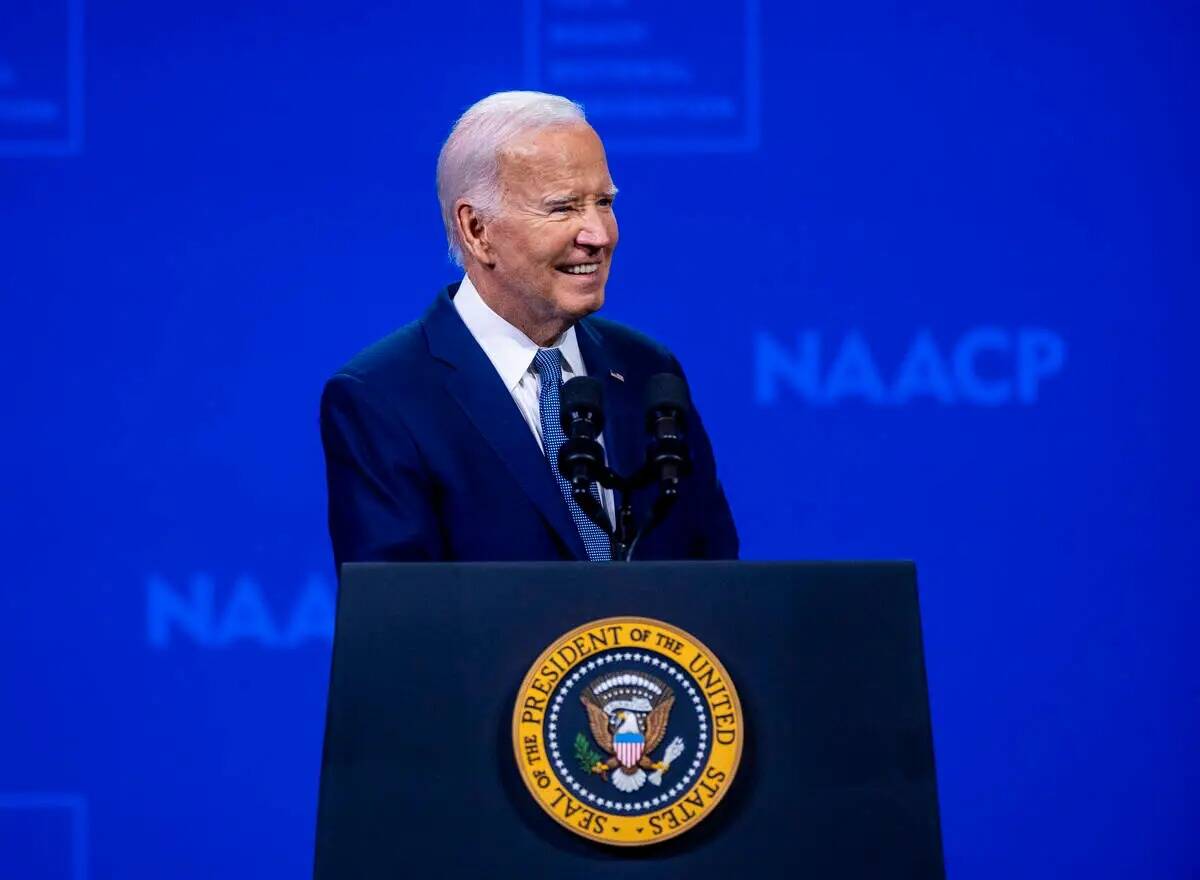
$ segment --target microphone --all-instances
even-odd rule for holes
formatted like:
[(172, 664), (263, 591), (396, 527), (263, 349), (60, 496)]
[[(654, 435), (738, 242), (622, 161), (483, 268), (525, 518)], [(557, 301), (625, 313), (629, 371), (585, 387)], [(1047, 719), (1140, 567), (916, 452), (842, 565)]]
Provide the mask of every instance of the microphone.
[(597, 439), (605, 424), (602, 384), (594, 378), (581, 376), (571, 379), (562, 385), (560, 393), (560, 417), (562, 428), (567, 438), (559, 451), (558, 460), (559, 472), (571, 484), (574, 495), (589, 494), (589, 485), (598, 479), (605, 469), (604, 451)]
[(645, 398), (646, 428), (651, 437), (647, 452), (647, 469), (657, 477), (664, 495), (673, 496), (677, 495), (679, 480), (690, 472), (691, 463), (685, 436), (690, 410), (690, 400), (686, 384), (681, 377), (672, 373), (662, 373), (652, 376), (647, 385)]

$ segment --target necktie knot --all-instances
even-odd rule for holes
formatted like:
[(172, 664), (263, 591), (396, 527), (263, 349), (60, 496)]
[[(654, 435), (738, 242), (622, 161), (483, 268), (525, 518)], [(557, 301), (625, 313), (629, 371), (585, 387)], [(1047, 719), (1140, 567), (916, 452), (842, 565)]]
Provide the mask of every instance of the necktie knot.
[(534, 366), (540, 381), (544, 386), (549, 383), (556, 385), (560, 384), (562, 369), (562, 357), (561, 352), (557, 347), (548, 349), (539, 349), (534, 358)]

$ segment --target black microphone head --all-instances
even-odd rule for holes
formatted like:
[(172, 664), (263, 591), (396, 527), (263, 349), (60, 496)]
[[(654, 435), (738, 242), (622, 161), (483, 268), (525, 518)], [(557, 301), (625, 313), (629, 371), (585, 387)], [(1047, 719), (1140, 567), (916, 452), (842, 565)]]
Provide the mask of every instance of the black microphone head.
[(601, 383), (593, 377), (580, 376), (571, 379), (562, 385), (560, 393), (560, 418), (565, 432), (569, 435), (572, 413), (587, 413), (597, 432), (603, 429), (604, 421), (603, 391)]
[(648, 425), (652, 425), (656, 417), (655, 412), (672, 410), (681, 421), (685, 420), (690, 411), (690, 399), (687, 386), (681, 377), (672, 373), (660, 373), (651, 377), (646, 387), (645, 404)]

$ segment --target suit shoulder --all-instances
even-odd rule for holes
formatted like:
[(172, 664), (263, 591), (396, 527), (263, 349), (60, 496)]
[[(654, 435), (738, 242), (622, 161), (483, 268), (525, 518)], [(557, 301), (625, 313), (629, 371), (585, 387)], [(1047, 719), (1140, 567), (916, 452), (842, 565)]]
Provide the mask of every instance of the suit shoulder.
[(348, 376), (367, 386), (389, 385), (411, 377), (428, 363), (427, 347), (419, 319), (405, 325), (365, 348), (349, 360), (337, 371), (337, 375)]
[(356, 354), (328, 379), (322, 392), (322, 412), (347, 406), (357, 410), (368, 409), (391, 420), (405, 420), (428, 408), (430, 395), (442, 384), (436, 380), (436, 362), (429, 356), (428, 347), (421, 321), (417, 320), (394, 331)]
[(674, 371), (678, 369), (678, 363), (674, 356), (666, 346), (644, 333), (619, 322), (595, 316), (590, 316), (582, 322), (599, 337), (605, 348), (625, 361), (642, 364), (655, 369)]

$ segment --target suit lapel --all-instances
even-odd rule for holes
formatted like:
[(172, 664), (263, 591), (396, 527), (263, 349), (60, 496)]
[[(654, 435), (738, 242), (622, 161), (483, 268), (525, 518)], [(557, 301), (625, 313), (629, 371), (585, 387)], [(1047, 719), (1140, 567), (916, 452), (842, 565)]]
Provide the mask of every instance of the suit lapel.
[(461, 320), (450, 299), (458, 285), (452, 285), (442, 291), (422, 320), (431, 355), (454, 368), (446, 378), (446, 387), (554, 531), (578, 559), (587, 559), (586, 551), (546, 459), (514, 401), (492, 364)]

